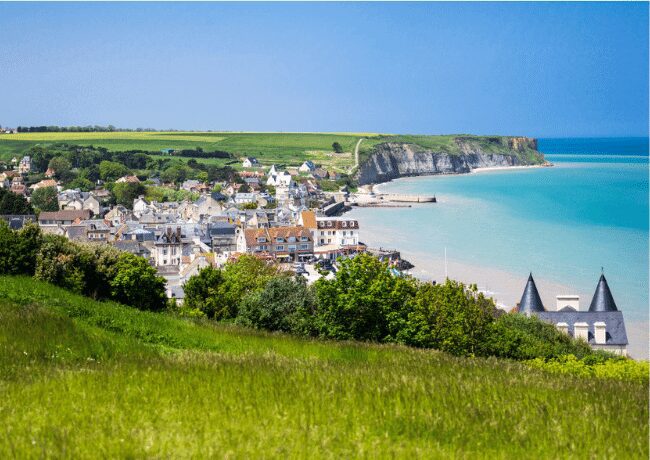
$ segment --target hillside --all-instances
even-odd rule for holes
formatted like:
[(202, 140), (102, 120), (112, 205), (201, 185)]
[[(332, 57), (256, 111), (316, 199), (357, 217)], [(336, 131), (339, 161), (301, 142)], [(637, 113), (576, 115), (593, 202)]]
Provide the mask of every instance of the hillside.
[[(501, 136), (438, 135), (401, 135), (366, 133), (243, 133), (221, 132), (46, 132), (38, 133), (0, 134), (0, 158), (6, 161), (17, 155), (22, 155), (35, 145), (48, 145), (63, 143), (87, 146), (103, 147), (113, 151), (141, 150), (159, 153), (163, 148), (176, 150), (201, 148), (206, 151), (226, 151), (239, 158), (246, 156), (256, 156), (264, 165), (277, 164), (297, 165), (306, 160), (343, 172), (351, 170), (355, 166), (354, 149), (359, 139), (363, 139), (359, 149), (360, 163), (364, 163), (376, 147), (387, 143), (412, 145), (421, 150), (428, 150), (457, 156), (464, 152), (463, 145), (469, 145), (488, 153), (508, 153), (516, 156), (524, 162), (534, 162), (541, 157), (536, 151), (536, 146), (525, 142), (521, 148), (513, 148), (512, 139), (526, 139)], [(196, 158), (201, 162), (223, 165), (228, 160)], [(343, 153), (334, 153), (332, 147), (333, 142), (337, 142), (342, 146)], [(235, 168), (240, 165), (235, 161)]]
[(28, 278), (0, 277), (0, 422), (3, 428), (0, 457), (175, 457), (210, 456), (243, 458), (384, 457), (416, 458), (421, 457), (545, 458), (556, 456), (642, 458), (648, 457), (648, 385), (602, 379), (584, 379), (543, 373), (520, 364), (492, 359), (458, 359), (442, 353), (401, 347), (309, 341), (201, 322), (196, 323), (161, 314), (142, 312), (110, 302), (100, 303)]

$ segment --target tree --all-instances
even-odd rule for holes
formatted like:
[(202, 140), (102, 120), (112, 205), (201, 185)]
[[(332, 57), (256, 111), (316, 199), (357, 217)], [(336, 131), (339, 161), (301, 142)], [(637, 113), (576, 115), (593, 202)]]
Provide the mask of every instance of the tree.
[(88, 179), (84, 177), (78, 177), (68, 183), (67, 187), (71, 189), (77, 189), (81, 191), (86, 191), (84, 192), (90, 191), (94, 189), (94, 183)]
[(213, 318), (219, 309), (219, 289), (223, 281), (222, 270), (208, 266), (199, 271), (197, 275), (191, 277), (183, 286), (185, 296), (184, 301), (184, 306), (202, 311), (209, 317)]
[(53, 170), (57, 179), (62, 179), (68, 177), (72, 166), (70, 162), (64, 156), (58, 156), (53, 158), (49, 161), (48, 168)]
[(85, 275), (88, 269), (88, 265), (92, 263), (92, 258), (89, 253), (84, 253), (79, 246), (66, 239), (65, 237), (56, 235), (45, 235), (44, 240), (37, 257), (35, 271), (35, 278), (39, 279), (80, 294), (84, 292), (86, 286)]
[(343, 149), (339, 142), (334, 142), (332, 145), (332, 147), (335, 153), (343, 153)]
[(165, 286), (165, 279), (157, 275), (156, 269), (148, 264), (144, 258), (136, 256), (130, 253), (121, 253), (116, 264), (116, 275), (110, 282), (112, 298), (120, 302), (143, 310), (160, 311), (164, 309), (166, 305)]
[(271, 278), (275, 276), (288, 276), (288, 273), (280, 271), (277, 265), (269, 263), (252, 255), (245, 254), (239, 257), (237, 261), (227, 263), (223, 271), (223, 281), (219, 290), (219, 305), (214, 315), (216, 319), (228, 319), (235, 318), (237, 315), (239, 304), (246, 295), (262, 289)]
[(10, 247), (12, 254), (12, 259), (10, 263), (14, 274), (21, 274), (33, 276), (35, 272), (37, 256), (43, 243), (43, 236), (37, 224), (33, 223), (29, 223), (17, 232), (13, 232), (17, 235), (14, 241), (14, 245)]
[(379, 341), (395, 341), (398, 333), (405, 323), (408, 312), (407, 308), (417, 289), (416, 280), (396, 276), (391, 272), (386, 262), (381, 262), (376, 257), (363, 253), (351, 259), (340, 259), (340, 267), (333, 279), (329, 280), (322, 278), (315, 283), (315, 287), (318, 301), (317, 321), (320, 335), (331, 338), (347, 340), (351, 339)]
[(132, 208), (134, 199), (146, 193), (146, 187), (140, 183), (122, 182), (114, 184), (112, 192), (115, 198), (117, 204), (120, 204), (130, 209)]
[(129, 171), (125, 166), (119, 163), (111, 161), (105, 160), (99, 164), (99, 173), (102, 180), (110, 182), (114, 181), (123, 176), (127, 175)]
[(485, 298), (482, 293), (477, 292), (476, 286), (467, 287), (462, 283), (448, 279), (445, 283), (436, 285), (426, 284), (421, 285), (412, 303), (412, 308), (408, 315), (408, 321), (399, 336), (401, 342), (420, 347), (437, 349), (461, 356), (472, 356), (480, 354), (481, 346), (488, 334), (490, 325), (498, 314), (492, 299)]
[(307, 284), (304, 278), (275, 277), (269, 280), (262, 291), (257, 291), (245, 297), (240, 306), (237, 318), (238, 323), (246, 326), (273, 331), (291, 332), (300, 335), (311, 335), (313, 331), (313, 325), (315, 298), (313, 291)]
[(31, 198), (31, 202), (33, 206), (41, 212), (46, 211), (59, 211), (58, 196), (56, 187), (51, 187), (44, 187), (36, 189), (32, 194)]
[(24, 196), (16, 194), (4, 188), (0, 188), (0, 215), (29, 215), (34, 214), (33, 208)]

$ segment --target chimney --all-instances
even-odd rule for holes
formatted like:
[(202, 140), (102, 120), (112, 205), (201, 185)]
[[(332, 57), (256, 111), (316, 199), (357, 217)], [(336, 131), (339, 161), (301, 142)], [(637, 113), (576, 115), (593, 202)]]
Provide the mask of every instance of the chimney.
[(568, 324), (564, 322), (559, 322), (561, 323), (557, 323), (556, 326), (557, 330), (566, 334), (568, 334)]
[(595, 343), (598, 344), (605, 344), (606, 342), (606, 323), (601, 321), (602, 322), (598, 322), (594, 323), (594, 333)]
[(563, 308), (568, 307), (576, 311), (580, 311), (579, 304), (579, 295), (557, 295), (556, 298), (556, 311), (561, 311)]
[(588, 342), (588, 324), (585, 322), (578, 322), (574, 324), (574, 338), (577, 339), (582, 339), (586, 342)]

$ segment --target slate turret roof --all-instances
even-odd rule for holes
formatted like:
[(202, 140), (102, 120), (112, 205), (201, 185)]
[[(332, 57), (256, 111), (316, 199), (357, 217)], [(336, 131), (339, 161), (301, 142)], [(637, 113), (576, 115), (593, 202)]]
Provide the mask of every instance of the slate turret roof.
[(519, 313), (529, 314), (536, 312), (544, 312), (545, 310), (531, 273), (529, 277), (524, 291), (519, 306)]
[(602, 273), (598, 283), (591, 303), (589, 309), (590, 312), (601, 312), (618, 311), (617, 307), (604, 275)]

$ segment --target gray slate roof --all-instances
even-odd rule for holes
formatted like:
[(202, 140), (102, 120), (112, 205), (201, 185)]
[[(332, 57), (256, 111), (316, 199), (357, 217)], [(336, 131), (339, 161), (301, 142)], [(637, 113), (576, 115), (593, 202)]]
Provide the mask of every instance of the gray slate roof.
[(566, 310), (552, 312), (548, 311), (538, 312), (534, 313), (542, 320), (553, 324), (557, 324), (562, 322), (567, 323), (569, 335), (574, 336), (574, 324), (578, 322), (584, 322), (589, 325), (588, 332), (588, 341), (591, 345), (595, 343), (594, 334), (594, 323), (603, 321), (606, 325), (606, 345), (627, 345), (628, 341), (624, 322), (623, 313), (619, 311), (578, 311), (566, 309)]
[(594, 312), (614, 312), (619, 310), (616, 305), (604, 274), (601, 274), (596, 290), (589, 308), (589, 311)]
[(528, 314), (536, 312), (544, 312), (545, 310), (531, 273), (529, 277), (524, 291), (519, 306), (519, 312), (521, 313)]

